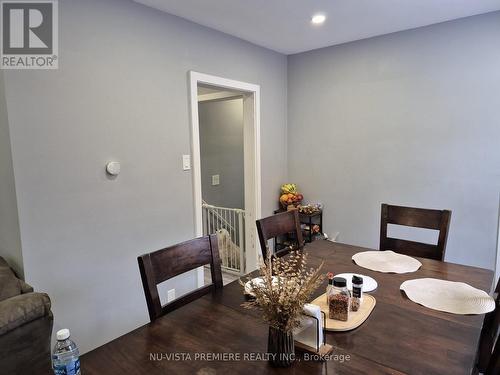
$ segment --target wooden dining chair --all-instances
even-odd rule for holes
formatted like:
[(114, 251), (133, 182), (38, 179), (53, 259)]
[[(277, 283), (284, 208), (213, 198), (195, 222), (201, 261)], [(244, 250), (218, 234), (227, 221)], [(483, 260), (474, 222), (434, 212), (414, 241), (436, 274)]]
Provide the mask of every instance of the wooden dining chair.
[[(380, 250), (390, 250), (407, 255), (428, 258), (436, 260), (444, 260), (447, 239), (451, 216), (451, 211), (447, 210), (440, 210), (416, 208), (382, 204), (381, 211)], [(406, 240), (387, 237), (387, 230), (388, 224), (394, 224), (406, 226), (439, 230), (438, 242), (436, 245)]]
[(300, 250), (304, 247), (304, 242), (301, 229), (298, 210), (292, 210), (276, 214), (256, 221), (257, 228), (263, 257), (267, 259), (269, 249), (268, 244), (269, 239), (288, 234), (292, 234), (296, 240), (296, 247), (292, 248), (288, 247), (277, 252), (273, 255), (277, 257), (281, 257), (293, 250)]
[[(163, 249), (150, 253), (142, 255), (138, 257), (138, 262), (145, 295), (150, 318), (151, 321), (192, 301), (214, 290), (222, 288), (223, 285), (220, 260), (216, 235), (211, 235), (191, 240)], [(157, 285), (167, 280), (186, 272), (206, 265), (210, 265), (212, 283), (197, 289), (167, 304), (162, 306), (159, 297)]]
[(486, 375), (496, 375), (500, 374), (500, 340), (498, 340), (498, 336), (500, 327), (500, 279), (496, 286), (494, 294), (495, 304), (496, 305), (495, 310), (485, 315), (485, 316), (479, 342), (477, 366), (476, 367), (474, 373), (482, 373)]

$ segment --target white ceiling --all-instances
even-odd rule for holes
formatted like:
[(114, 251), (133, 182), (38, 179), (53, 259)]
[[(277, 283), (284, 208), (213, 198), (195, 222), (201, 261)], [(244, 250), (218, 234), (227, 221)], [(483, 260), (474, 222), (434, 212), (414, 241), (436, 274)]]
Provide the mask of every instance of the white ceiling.
[[(479, 14), (500, 10), (500, 0), (133, 0), (135, 1), (240, 38), (285, 54), (291, 54), (328, 46), (414, 28)], [(311, 16), (317, 12), (324, 12), (328, 18), (322, 26), (313, 26), (310, 22)]]

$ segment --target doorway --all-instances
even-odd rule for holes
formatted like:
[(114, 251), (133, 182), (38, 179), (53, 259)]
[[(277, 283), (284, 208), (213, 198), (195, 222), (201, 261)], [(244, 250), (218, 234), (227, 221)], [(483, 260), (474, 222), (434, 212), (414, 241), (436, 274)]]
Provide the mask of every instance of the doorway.
[[(260, 131), (260, 87), (256, 85), (191, 71), (189, 75), (190, 86), (191, 130), (193, 169), (195, 236), (217, 232), (223, 270), (235, 274), (245, 274), (257, 268), (260, 251), (256, 234), (255, 220), (261, 216)], [(216, 144), (220, 141), (214, 138), (217, 132), (224, 132), (224, 126), (234, 126), (229, 135), (233, 144), (226, 147)], [(199, 268), (198, 285), (204, 285), (203, 268)], [(216, 116), (225, 111), (230, 115), (223, 122)], [(228, 158), (234, 158), (234, 166), (227, 162)], [(241, 130), (236, 129), (240, 120)], [(214, 157), (214, 149), (220, 152)], [(237, 116), (240, 110), (241, 117), (239, 121)], [(227, 132), (220, 137), (227, 138)], [(233, 156), (225, 154), (233, 151)], [(238, 168), (243, 169), (238, 174)]]

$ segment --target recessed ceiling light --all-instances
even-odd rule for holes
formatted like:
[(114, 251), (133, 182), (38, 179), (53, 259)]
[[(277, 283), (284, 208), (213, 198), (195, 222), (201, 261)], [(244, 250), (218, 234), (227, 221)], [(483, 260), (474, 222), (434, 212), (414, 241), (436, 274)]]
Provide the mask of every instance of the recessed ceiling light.
[(312, 16), (311, 21), (313, 24), (318, 25), (325, 23), (326, 17), (325, 15), (320, 13), (321, 14), (316, 14)]

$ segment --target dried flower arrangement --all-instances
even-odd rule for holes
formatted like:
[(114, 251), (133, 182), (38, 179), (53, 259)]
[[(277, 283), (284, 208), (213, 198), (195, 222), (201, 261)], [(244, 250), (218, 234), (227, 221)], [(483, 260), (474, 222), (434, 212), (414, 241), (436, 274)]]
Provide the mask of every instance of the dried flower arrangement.
[[(290, 332), (295, 328), (299, 326), (304, 305), (309, 302), (314, 292), (322, 283), (324, 275), (320, 273), (323, 263), (317, 268), (307, 268), (307, 254), (302, 251), (293, 251), (288, 255), (281, 258), (268, 259), (260, 265), (260, 274), (264, 282), (260, 284), (251, 283), (255, 298), (242, 304), (247, 309), (261, 309), (263, 320), (267, 322), (270, 327), (286, 332)], [(273, 276), (278, 280), (273, 283)], [(245, 283), (240, 281), (241, 285)]]

